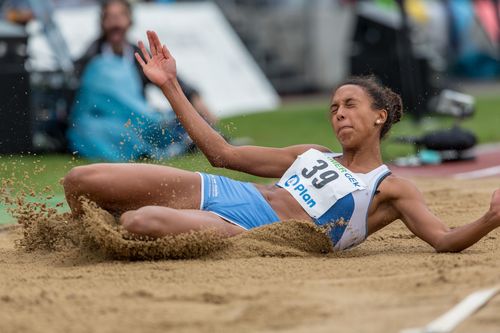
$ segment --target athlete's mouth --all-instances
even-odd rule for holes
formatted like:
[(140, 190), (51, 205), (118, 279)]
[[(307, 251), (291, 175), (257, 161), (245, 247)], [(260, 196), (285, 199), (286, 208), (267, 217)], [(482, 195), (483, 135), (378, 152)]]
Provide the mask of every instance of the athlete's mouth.
[(338, 129), (338, 133), (339, 133), (343, 130), (348, 129), (353, 129), (353, 127), (351, 126), (343, 126)]

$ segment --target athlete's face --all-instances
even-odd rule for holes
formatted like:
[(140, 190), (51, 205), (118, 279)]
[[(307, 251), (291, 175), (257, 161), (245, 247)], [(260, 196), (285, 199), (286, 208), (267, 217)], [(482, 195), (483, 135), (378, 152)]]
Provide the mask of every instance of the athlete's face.
[(331, 120), (333, 128), (338, 140), (344, 148), (352, 148), (359, 147), (374, 140), (379, 141), (380, 129), (386, 118), (386, 110), (375, 110), (372, 108), (373, 100), (362, 87), (355, 85), (343, 85), (336, 90), (332, 97), (330, 108)]
[(106, 41), (114, 45), (118, 45), (124, 42), (126, 38), (126, 34), (131, 24), (130, 12), (126, 6), (118, 2), (111, 2), (105, 9), (103, 14), (102, 21), (102, 27)]

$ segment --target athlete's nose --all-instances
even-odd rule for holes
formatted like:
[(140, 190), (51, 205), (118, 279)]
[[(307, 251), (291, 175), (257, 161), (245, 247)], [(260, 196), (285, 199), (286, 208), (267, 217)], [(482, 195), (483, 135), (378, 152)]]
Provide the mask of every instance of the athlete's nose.
[(337, 120), (339, 121), (345, 118), (343, 114), (343, 108), (344, 107), (340, 106), (337, 111), (336, 114)]

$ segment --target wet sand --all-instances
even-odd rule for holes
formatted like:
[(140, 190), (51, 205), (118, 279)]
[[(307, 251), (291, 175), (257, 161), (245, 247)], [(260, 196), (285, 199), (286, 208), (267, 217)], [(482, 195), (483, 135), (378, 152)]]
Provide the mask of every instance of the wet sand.
[[(473, 291), (500, 283), (500, 230), (496, 230), (470, 249), (458, 254), (437, 254), (428, 245), (411, 235), (400, 221), (371, 236), (360, 247), (340, 253), (327, 253), (331, 245), (312, 225), (298, 221), (291, 221), (259, 229), (228, 240), (221, 239), (210, 233), (194, 234), (157, 241), (135, 239), (114, 226), (111, 215), (89, 206), (89, 217), (77, 226), (65, 215), (55, 215), (37, 227), (31, 225), (28, 234), (20, 228), (0, 233), (0, 332), (223, 332), (397, 332), (401, 329), (424, 325), (434, 319)], [(500, 186), (500, 177), (486, 180), (462, 181), (437, 179), (415, 181), (423, 191), (430, 208), (450, 226), (457, 226), (478, 218), (488, 207), (492, 191)], [(483, 309), (460, 326), (456, 332), (500, 332), (500, 295)], [(190, 258), (151, 260), (155, 258)]]

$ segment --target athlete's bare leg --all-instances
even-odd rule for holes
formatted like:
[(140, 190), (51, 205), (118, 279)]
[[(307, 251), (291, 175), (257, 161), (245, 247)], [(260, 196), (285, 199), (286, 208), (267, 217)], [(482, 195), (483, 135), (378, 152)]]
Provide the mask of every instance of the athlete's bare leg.
[(120, 222), (126, 230), (132, 233), (154, 237), (161, 237), (167, 235), (175, 235), (191, 231), (196, 231), (210, 229), (215, 231), (223, 236), (233, 236), (244, 231), (244, 229), (228, 222), (216, 215), (206, 211), (187, 209), (176, 209), (158, 206), (148, 206), (135, 210), (128, 211), (121, 215)]
[(101, 207), (111, 212), (120, 214), (126, 211), (138, 209), (145, 206), (162, 206), (180, 209), (199, 209), (201, 194), (201, 178), (197, 173), (164, 166), (141, 164), (94, 164), (74, 168), (67, 174), (63, 181), (66, 199), (74, 215), (77, 216), (81, 214), (81, 205), (78, 199), (81, 195), (95, 202)]
[(144, 164), (95, 164), (73, 168), (63, 180), (66, 198), (74, 215), (81, 215), (81, 205), (79, 198), (83, 196), (95, 202), (102, 208), (112, 212), (121, 214), (120, 221), (127, 230), (133, 233), (155, 237), (160, 237), (170, 234), (177, 234), (193, 230), (212, 229), (224, 236), (233, 236), (245, 230), (230, 223), (212, 213), (199, 210), (201, 197), (201, 177), (196, 173), (170, 167)]

